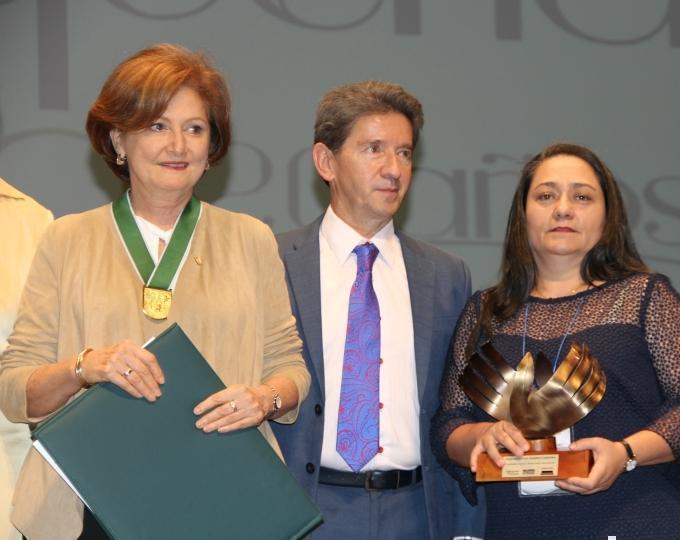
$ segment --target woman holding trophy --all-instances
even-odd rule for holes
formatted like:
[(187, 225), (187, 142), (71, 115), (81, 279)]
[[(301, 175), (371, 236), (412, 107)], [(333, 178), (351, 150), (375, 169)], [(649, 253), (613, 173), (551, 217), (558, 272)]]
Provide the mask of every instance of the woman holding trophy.
[(474, 294), (460, 318), (441, 386), (441, 408), (433, 420), (432, 443), (436, 454), (473, 504), (476, 499), (474, 476), (481, 454), (500, 468), (507, 462), (500, 450), (520, 457), (530, 449), (529, 441), (513, 421), (493, 418), (469, 399), (460, 382), (468, 362), (483, 346), (490, 347), (514, 369), (528, 352), (543, 357), (554, 374), (577, 343), (590, 352), (603, 373), (598, 405), (586, 416), (556, 436), (570, 451), (590, 451), (594, 460), (589, 473), (549, 482), (491, 482), (484, 485), (488, 506), (487, 539), (500, 538), (666, 538), (677, 537), (680, 490), (680, 296), (665, 276), (651, 273), (634, 248), (620, 191), (610, 170), (589, 148), (571, 144), (555, 144), (544, 149), (524, 166), (509, 215), (499, 282), (492, 288)]

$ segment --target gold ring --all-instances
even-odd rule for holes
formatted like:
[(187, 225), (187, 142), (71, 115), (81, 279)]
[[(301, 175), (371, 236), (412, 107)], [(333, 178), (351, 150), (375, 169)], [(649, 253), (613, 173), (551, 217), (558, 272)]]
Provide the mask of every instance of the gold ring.
[(232, 400), (227, 404), (231, 407), (232, 411), (232, 412), (236, 412), (238, 408), (236, 402), (233, 400)]
[(128, 368), (123, 374), (123, 376), (127, 378), (132, 374), (133, 370), (130, 368)]

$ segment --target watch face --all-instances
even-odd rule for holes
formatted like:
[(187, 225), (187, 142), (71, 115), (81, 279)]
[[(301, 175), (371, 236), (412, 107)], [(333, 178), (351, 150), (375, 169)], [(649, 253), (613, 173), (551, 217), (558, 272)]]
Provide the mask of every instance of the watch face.
[(637, 461), (632, 459), (630, 459), (626, 462), (626, 466), (625, 467), (627, 472), (629, 472), (635, 469), (637, 465)]
[(282, 400), (280, 396), (278, 394), (274, 399), (274, 406), (275, 410), (280, 410), (282, 406)]

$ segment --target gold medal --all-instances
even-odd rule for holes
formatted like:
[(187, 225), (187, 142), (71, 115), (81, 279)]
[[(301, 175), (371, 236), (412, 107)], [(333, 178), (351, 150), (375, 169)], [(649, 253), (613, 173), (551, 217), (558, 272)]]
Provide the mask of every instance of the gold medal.
[(167, 318), (170, 311), (172, 298), (172, 290), (159, 289), (145, 286), (143, 289), (143, 313), (152, 319), (163, 320)]

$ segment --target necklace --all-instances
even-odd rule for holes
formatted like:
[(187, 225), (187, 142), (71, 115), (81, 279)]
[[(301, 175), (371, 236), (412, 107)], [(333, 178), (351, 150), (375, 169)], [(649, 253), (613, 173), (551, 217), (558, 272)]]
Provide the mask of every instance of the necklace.
[[(584, 295), (579, 301), (565, 329), (565, 332), (562, 338), (557, 352), (552, 362), (552, 372), (556, 370), (558, 360), (559, 360), (561, 352), (567, 337), (570, 335), (573, 325), (577, 319), (585, 299)], [(524, 315), (524, 328), (522, 340), (522, 358), (526, 353), (526, 341), (528, 325), (529, 309), (529, 302), (527, 302), (525, 306)]]
[[(582, 283), (569, 291), (567, 295), (563, 296), (574, 295), (587, 290), (592, 286), (588, 283)], [(534, 295), (540, 298), (545, 299), (552, 299), (561, 297), (560, 295), (556, 296), (548, 296), (544, 294), (536, 287), (534, 287)]]

